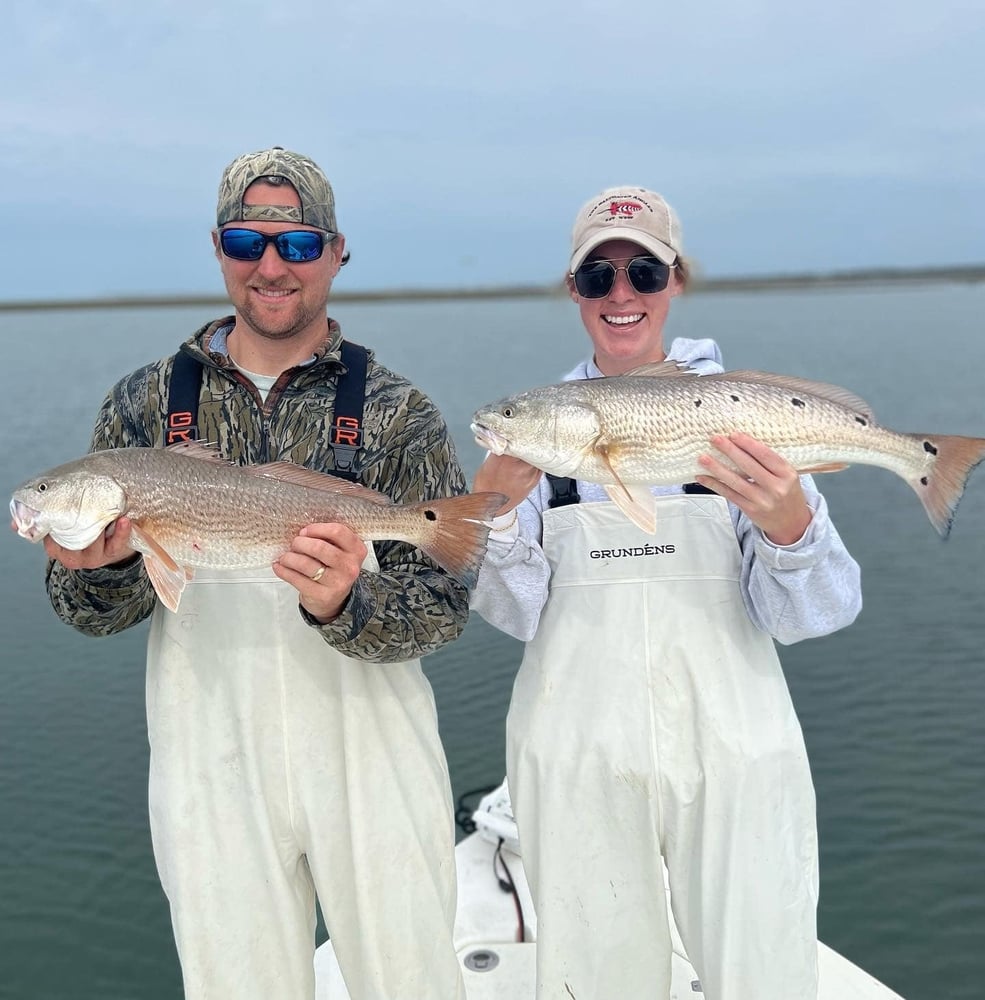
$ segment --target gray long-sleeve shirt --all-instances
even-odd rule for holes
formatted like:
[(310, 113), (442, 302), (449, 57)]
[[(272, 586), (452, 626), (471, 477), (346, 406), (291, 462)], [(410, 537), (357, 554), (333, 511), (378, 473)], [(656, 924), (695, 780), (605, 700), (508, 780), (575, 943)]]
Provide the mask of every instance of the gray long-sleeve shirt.
[[(741, 591), (748, 614), (755, 625), (783, 644), (828, 634), (853, 622), (861, 608), (860, 571), (829, 518), (827, 505), (810, 476), (802, 476), (802, 484), (813, 519), (802, 538), (790, 546), (775, 546), (733, 503), (728, 505), (742, 553)], [(514, 637), (527, 642), (535, 635), (550, 588), (550, 568), (541, 546), (542, 516), (552, 492), (545, 476), (518, 508), (516, 524), (512, 531), (492, 531), (477, 586), (471, 595), (471, 605), (487, 622)], [(671, 345), (667, 358), (706, 374), (723, 371), (720, 349), (713, 340), (676, 338)], [(578, 481), (577, 488), (583, 502), (609, 500), (602, 486)], [(584, 361), (566, 376), (565, 380), (598, 377), (602, 374), (592, 361)], [(654, 495), (681, 494), (684, 486), (653, 487)]]

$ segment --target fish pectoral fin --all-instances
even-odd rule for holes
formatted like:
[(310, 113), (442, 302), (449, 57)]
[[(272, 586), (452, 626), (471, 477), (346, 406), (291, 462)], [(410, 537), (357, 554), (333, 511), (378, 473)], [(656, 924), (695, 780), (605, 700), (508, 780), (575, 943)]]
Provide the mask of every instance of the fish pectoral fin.
[(180, 566), (173, 559), (152, 536), (135, 524), (131, 532), (131, 539), (136, 549), (142, 552), (146, 571), (157, 595), (163, 605), (173, 612), (177, 611), (182, 593), (192, 573)]
[(649, 534), (656, 534), (656, 502), (648, 487), (641, 485), (628, 486), (619, 483), (605, 485), (604, 489), (609, 497), (626, 516), (643, 531)]
[(255, 477), (273, 479), (294, 485), (339, 495), (340, 494), (366, 500), (382, 506), (390, 506), (393, 502), (391, 498), (380, 492), (338, 476), (314, 471), (290, 462), (281, 461), (267, 464), (243, 467), (243, 471)]
[(849, 467), (849, 463), (843, 463), (831, 462), (829, 463), (824, 463), (804, 468), (797, 470), (801, 474), (816, 474), (837, 472), (845, 470)]

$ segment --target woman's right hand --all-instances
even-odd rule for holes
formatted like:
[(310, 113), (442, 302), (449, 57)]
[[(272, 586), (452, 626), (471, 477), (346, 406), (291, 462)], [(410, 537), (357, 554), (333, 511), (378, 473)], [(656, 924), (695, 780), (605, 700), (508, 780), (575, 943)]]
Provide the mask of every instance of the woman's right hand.
[(539, 482), (542, 474), (540, 470), (517, 458), (489, 453), (477, 472), (473, 482), (473, 492), (498, 492), (508, 497), (507, 501), (497, 512), (497, 516), (507, 513), (523, 501)]

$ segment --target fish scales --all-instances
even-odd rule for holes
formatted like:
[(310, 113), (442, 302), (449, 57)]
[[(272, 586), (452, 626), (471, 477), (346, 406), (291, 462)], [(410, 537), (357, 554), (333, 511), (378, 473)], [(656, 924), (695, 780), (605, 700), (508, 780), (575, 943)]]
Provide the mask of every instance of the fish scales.
[[(919, 438), (880, 427), (867, 413), (851, 410), (803, 392), (795, 396), (778, 386), (751, 387), (747, 384), (702, 378), (699, 385), (682, 385), (675, 381), (628, 376), (621, 385), (603, 379), (582, 383), (586, 400), (600, 415), (601, 442), (609, 442), (609, 456), (615, 456), (621, 481), (654, 485), (672, 485), (691, 480), (702, 471), (697, 457), (708, 452), (710, 437), (743, 431), (769, 445), (798, 469), (838, 463), (878, 464), (904, 477), (930, 468), (934, 461)], [(606, 459), (591, 451), (579, 468), (580, 478), (595, 482), (607, 475)]]
[(244, 476), (237, 466), (190, 461), (161, 449), (129, 449), (99, 453), (94, 467), (103, 469), (125, 488), (128, 501), (127, 516), (146, 527), (177, 562), (206, 569), (246, 568), (271, 562), (287, 549), (299, 530), (309, 523), (338, 522), (347, 524), (367, 541), (415, 534), (421, 520), (394, 504), (381, 509), (380, 504), (342, 494), (334, 494), (271, 478)]
[(646, 531), (655, 531), (654, 504), (646, 488), (687, 483), (705, 472), (697, 458), (712, 451), (711, 438), (743, 431), (767, 445), (802, 473), (837, 471), (855, 463), (881, 467), (903, 478), (919, 497), (934, 527), (946, 537), (970, 472), (985, 456), (985, 439), (953, 435), (902, 433), (879, 425), (866, 402), (842, 387), (766, 372), (736, 371), (700, 376), (669, 361), (645, 366), (624, 375), (573, 381), (532, 389), (476, 410), (471, 427), (478, 443), (496, 454), (514, 456), (546, 472), (600, 484), (631, 519)]
[(132, 521), (131, 545), (143, 555), (150, 579), (164, 605), (175, 611), (186, 582), (196, 568), (230, 570), (269, 565), (286, 552), (302, 528), (311, 523), (344, 523), (365, 541), (395, 540), (416, 546), (466, 587), (474, 587), (485, 551), (489, 521), (507, 498), (497, 493), (468, 494), (402, 504), (366, 487), (282, 461), (260, 466), (237, 466), (223, 460), (212, 445), (187, 441), (168, 448), (130, 448), (99, 451), (44, 473), (15, 489), (9, 508), (18, 533), (34, 542), (48, 536), (67, 549), (81, 550), (94, 542), (108, 525), (124, 514)]

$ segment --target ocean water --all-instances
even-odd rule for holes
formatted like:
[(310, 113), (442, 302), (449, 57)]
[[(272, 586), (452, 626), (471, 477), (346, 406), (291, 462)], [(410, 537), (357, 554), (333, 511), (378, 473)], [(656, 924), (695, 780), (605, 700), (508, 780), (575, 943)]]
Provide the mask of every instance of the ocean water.
[[(779, 651), (804, 729), (817, 789), (821, 850), (821, 939), (911, 1000), (981, 1000), (985, 970), (985, 470), (974, 473), (948, 541), (939, 539), (907, 485), (886, 471), (860, 466), (820, 481), (840, 532), (862, 566), (865, 607), (857, 623), (837, 634)], [(0, 998), (162, 1000), (182, 995), (167, 908), (154, 868), (147, 821), (143, 667), (144, 627), (98, 641), (78, 635), (55, 619), (43, 591), (43, 552), (7, 532), (0, 544)], [(841, 291), (698, 295), (676, 302), (667, 334), (716, 337), (729, 364), (802, 375), (845, 385), (867, 399), (882, 423), (900, 430), (985, 435), (985, 285), (940, 285)], [(0, 314), (0, 488), (7, 494), (20, 480), (84, 452), (95, 413), (106, 389), (125, 371), (170, 352), (207, 317), (200, 309)], [(471, 476), (482, 457), (467, 428), (474, 407), (517, 389), (557, 379), (589, 349), (573, 305), (558, 299), (340, 306), (331, 309), (349, 338), (374, 347), (384, 362), (418, 382), (440, 406), (455, 435), (461, 461)], [(500, 781), (503, 771), (503, 721), (521, 646), (474, 618), (460, 641), (427, 658), (456, 795)]]

